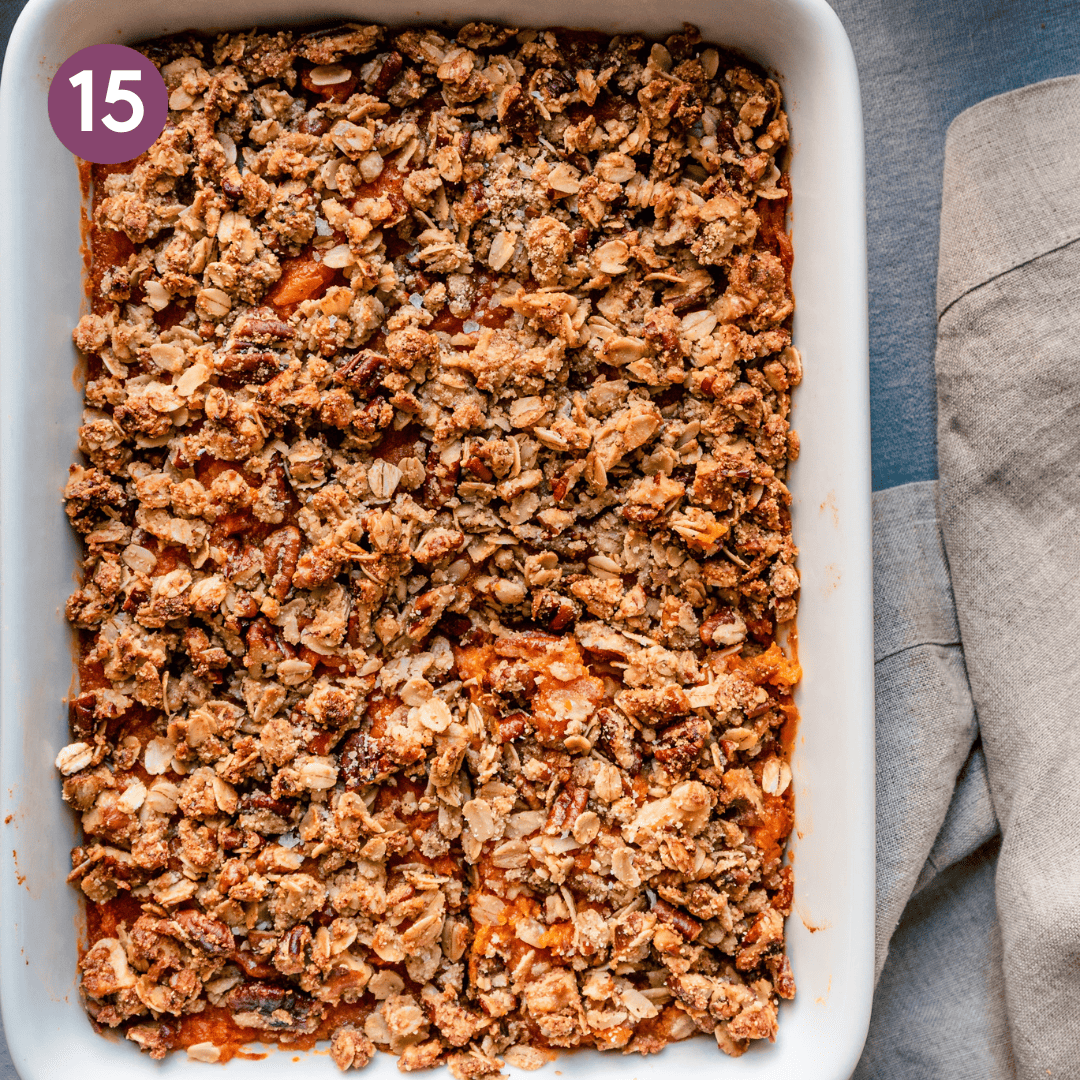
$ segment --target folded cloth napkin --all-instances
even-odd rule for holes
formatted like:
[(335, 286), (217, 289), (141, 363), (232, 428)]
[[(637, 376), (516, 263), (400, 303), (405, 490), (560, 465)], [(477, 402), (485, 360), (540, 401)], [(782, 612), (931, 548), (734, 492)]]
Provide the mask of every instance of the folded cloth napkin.
[(856, 1077), (1076, 1079), (1080, 1074), (1080, 188), (1080, 76), (1042, 83), (985, 101), (956, 118), (947, 139), (939, 256), (937, 354), (939, 483), (907, 485), (875, 495), (875, 573), (878, 728), (878, 989), (869, 1040)]
[(877, 743), (877, 987), (870, 1030), (855, 1080), (1010, 1080), (1014, 1078), (1001, 989), (1000, 941), (992, 892), (998, 829), (990, 798), (985, 763), (965, 667), (948, 565), (938, 521), (938, 483), (924, 481), (875, 493), (873, 502)]

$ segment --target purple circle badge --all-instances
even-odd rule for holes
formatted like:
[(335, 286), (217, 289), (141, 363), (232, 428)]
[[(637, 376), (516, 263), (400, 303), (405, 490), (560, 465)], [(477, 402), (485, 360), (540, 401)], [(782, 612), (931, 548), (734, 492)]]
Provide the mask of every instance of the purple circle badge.
[(61, 65), (51, 83), (48, 98), (48, 113), (54, 132), (68, 150), (87, 161), (102, 164), (114, 164), (138, 157), (151, 146), (164, 129), (168, 114), (168, 92), (160, 73), (151, 61), (135, 50), (118, 44), (98, 44), (79, 50)]

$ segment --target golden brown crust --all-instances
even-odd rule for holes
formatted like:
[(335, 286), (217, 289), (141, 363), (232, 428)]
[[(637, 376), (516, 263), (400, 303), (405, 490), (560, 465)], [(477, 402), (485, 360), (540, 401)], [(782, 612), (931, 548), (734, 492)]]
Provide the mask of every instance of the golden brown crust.
[(791, 343), (791, 248), (784, 227), (787, 125), (777, 84), (687, 30), (666, 41), (470, 24), (457, 34), (348, 25), (299, 36), (286, 32), (172, 38), (146, 46), (170, 88), (170, 126), (142, 159), (94, 171), (92, 308), (73, 335), (91, 361), (81, 451), (65, 493), (69, 518), (85, 541), (84, 582), (67, 606), (83, 642), (80, 691), (58, 767), (85, 834), (70, 875), (87, 897), (91, 945), (80, 965), (87, 1010), (158, 1057), (180, 1046), (200, 1061), (225, 1060), (246, 1040), (330, 1041), (339, 1068), (361, 1068), (379, 1047), (395, 1053), (404, 1072), (446, 1062), (458, 1078), (544, 1063), (550, 1048), (586, 1045), (645, 1053), (704, 1030), (729, 1054), (776, 1033), (777, 1003), (795, 992), (783, 944), (792, 880), (781, 854), (792, 823), (791, 748), (798, 667), (775, 642), (795, 614), (798, 583), (785, 474), (798, 446), (787, 419), (802, 363)]

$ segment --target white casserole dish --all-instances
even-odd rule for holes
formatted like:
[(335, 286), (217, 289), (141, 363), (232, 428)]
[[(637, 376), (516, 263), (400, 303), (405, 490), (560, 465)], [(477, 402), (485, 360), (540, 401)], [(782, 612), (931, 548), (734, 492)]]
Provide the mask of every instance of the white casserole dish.
[[(225, 10), (218, 0), (30, 0), (11, 36), (0, 89), (0, 395), (0, 701), (5, 870), (0, 877), (0, 998), (12, 1059), (24, 1080), (42, 1080), (74, 1065), (84, 1080), (106, 1080), (117, 1073), (186, 1077), (201, 1067), (178, 1053), (159, 1066), (124, 1041), (96, 1036), (78, 1000), (76, 929), (81, 923), (75, 890), (64, 884), (77, 826), (62, 801), (52, 759), (67, 739), (65, 698), (73, 677), (72, 639), (61, 612), (72, 585), (77, 548), (59, 497), (73, 453), (81, 405), (70, 333), (84, 304), (79, 233), (80, 194), (75, 165), (48, 125), (46, 98), (51, 76), (68, 55), (91, 43), (135, 41), (188, 28), (285, 24), (325, 16), (394, 23), (462, 22), (477, 18), (523, 25), (559, 25), (641, 31), (660, 38), (693, 21), (708, 40), (736, 47), (780, 74), (792, 128), (795, 341), (805, 357), (805, 380), (795, 396), (794, 423), (802, 438), (802, 455), (792, 472), (795, 539), (801, 550), (800, 656), (806, 673), (797, 697), (803, 718), (796, 749), (795, 911), (787, 926), (798, 997), (782, 1007), (778, 1040), (729, 1060), (706, 1038), (693, 1039), (648, 1059), (585, 1051), (562, 1057), (543, 1074), (614, 1080), (663, 1080), (700, 1069), (718, 1077), (843, 1080), (856, 1064), (867, 1029), (873, 983), (874, 873), (874, 753), (867, 322), (862, 122), (855, 64), (846, 35), (825, 0), (668, 0), (664, 3), (549, 0), (541, 9), (522, 0), (479, 0), (466, 6), (442, 0), (330, 0), (324, 7), (284, 0), (236, 0)], [(326, 1056), (283, 1053), (261, 1062), (234, 1060), (227, 1067), (233, 1080), (282, 1074), (331, 1077), (337, 1072)], [(393, 1058), (381, 1054), (366, 1073), (374, 1080), (398, 1075)]]

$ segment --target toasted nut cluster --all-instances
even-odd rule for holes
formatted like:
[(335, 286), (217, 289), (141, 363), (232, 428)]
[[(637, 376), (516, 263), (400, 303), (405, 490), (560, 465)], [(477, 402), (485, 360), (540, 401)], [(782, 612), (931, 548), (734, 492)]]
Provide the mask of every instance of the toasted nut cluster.
[(86, 894), (90, 946), (79, 963), (87, 1011), (158, 1058), (179, 1047), (198, 1061), (225, 1061), (247, 1041), (329, 1045), (340, 1069), (361, 1068), (382, 1048), (406, 1071), (447, 1063), (459, 1079), (543, 1064), (559, 1046), (650, 1052), (701, 1031), (732, 1055), (776, 1034), (778, 1001), (795, 993), (783, 940), (793, 881), (782, 852), (793, 821), (790, 758), (799, 670), (777, 642), (799, 592), (785, 475), (798, 446), (787, 420), (802, 361), (792, 345), (786, 120), (777, 83), (687, 28), (666, 40), (470, 24), (456, 33), (347, 24), (320, 31), (177, 36), (144, 46), (169, 87), (169, 126), (136, 162), (92, 168), (91, 308), (73, 334), (89, 366), (80, 451), (65, 491), (67, 514), (84, 541), (83, 582), (66, 609), (81, 638), (80, 689), (57, 766), (84, 833), (69, 878)]

